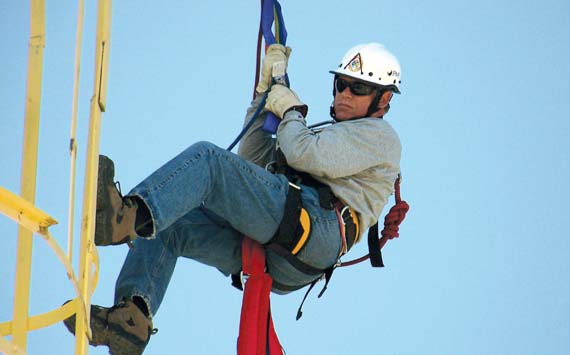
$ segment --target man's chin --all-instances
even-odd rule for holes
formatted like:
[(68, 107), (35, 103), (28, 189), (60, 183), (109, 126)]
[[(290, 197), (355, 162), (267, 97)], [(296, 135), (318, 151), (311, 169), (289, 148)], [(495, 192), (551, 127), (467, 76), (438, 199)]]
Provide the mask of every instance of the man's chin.
[(342, 112), (344, 111), (338, 112), (339, 111), (335, 112), (335, 116), (336, 120), (341, 120), (339, 121), (345, 120), (347, 120), (353, 117), (347, 112)]

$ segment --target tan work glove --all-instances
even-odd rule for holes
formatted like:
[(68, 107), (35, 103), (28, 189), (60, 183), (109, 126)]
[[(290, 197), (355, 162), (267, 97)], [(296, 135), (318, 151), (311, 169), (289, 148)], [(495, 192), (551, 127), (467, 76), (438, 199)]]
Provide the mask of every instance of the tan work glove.
[(275, 84), (271, 88), (266, 100), (265, 109), (272, 112), (280, 119), (282, 119), (286, 112), (292, 109), (299, 111), (305, 118), (309, 107), (301, 102), (297, 95), (290, 89), (283, 85)]
[(291, 51), (291, 47), (286, 47), (280, 44), (271, 44), (268, 48), (263, 61), (261, 73), (261, 78), (256, 88), (256, 93), (263, 93), (267, 91), (271, 85), (273, 76), (274, 77), (284, 76), (287, 71), (288, 61)]

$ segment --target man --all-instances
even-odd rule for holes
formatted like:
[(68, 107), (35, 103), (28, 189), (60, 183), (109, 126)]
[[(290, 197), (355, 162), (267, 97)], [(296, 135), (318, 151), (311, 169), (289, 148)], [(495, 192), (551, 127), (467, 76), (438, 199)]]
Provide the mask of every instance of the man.
[[(316, 132), (307, 128), (305, 118), (308, 108), (293, 91), (282, 85), (271, 85), (273, 68), (287, 65), (290, 50), (280, 45), (270, 46), (264, 60), (258, 94), (246, 116), (247, 123), (267, 94), (265, 109), (282, 119), (275, 138), (261, 129), (264, 120), (257, 120), (243, 138), (237, 155), (207, 142), (196, 143), (157, 170), (123, 197), (114, 185), (114, 167), (111, 160), (102, 156), (99, 162), (99, 171), (95, 243), (101, 246), (134, 242), (117, 280), (114, 307), (108, 308), (93, 305), (91, 311), (92, 345), (107, 345), (111, 354), (141, 354), (153, 333), (152, 318), (159, 308), (179, 256), (187, 257), (217, 268), (226, 275), (238, 273), (241, 268), (241, 243), (245, 235), (265, 245), (279, 245), (267, 250), (267, 269), (274, 281), (274, 292), (285, 293), (311, 283), (320, 276), (309, 270), (322, 271), (334, 265), (367, 228), (376, 221), (393, 189), (399, 170), (401, 147), (397, 134), (382, 117), (387, 113), (393, 93), (399, 93), (400, 66), (396, 58), (380, 44), (372, 43), (350, 48), (336, 69), (331, 71), (334, 75), (333, 103), (330, 111), (336, 123)], [(301, 210), (288, 207), (296, 195), (307, 215), (299, 236), (297, 232)], [(276, 175), (264, 168), (275, 160), (277, 156), (285, 157), (287, 165), (278, 163)], [(292, 216), (295, 225), (288, 235), (284, 222)], [(69, 330), (74, 332), (75, 316), (64, 321)]]

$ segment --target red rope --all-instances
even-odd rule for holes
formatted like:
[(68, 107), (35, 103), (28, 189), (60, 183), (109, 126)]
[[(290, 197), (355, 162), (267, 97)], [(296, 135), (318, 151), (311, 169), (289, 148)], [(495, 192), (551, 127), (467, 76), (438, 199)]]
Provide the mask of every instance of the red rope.
[[(256, 66), (254, 83), (253, 90), (253, 99), (255, 99), (256, 94), (255, 90), (259, 82), (260, 77), (261, 57), (262, 35), (262, 30), (261, 19), (262, 15), (260, 15), (260, 22), (259, 26), (257, 42), (256, 59)], [(260, 1), (263, 2), (263, 0)]]
[(405, 218), (406, 214), (409, 210), (409, 206), (406, 202), (401, 200), (400, 191), (400, 177), (398, 177), (395, 183), (395, 198), (396, 202), (385, 217), (384, 224), (384, 228), (381, 233), (382, 237), (380, 240), (381, 246), (382, 248), (388, 240), (400, 237), (399, 236), (399, 227), (402, 222)]
[[(401, 178), (399, 175), (394, 184), (395, 188), (395, 205), (393, 206), (385, 217), (384, 224), (384, 228), (381, 232), (382, 237), (379, 240), (380, 248), (384, 247), (388, 240), (400, 237), (399, 236), (399, 226), (403, 221), (409, 209), (409, 205), (405, 201), (401, 200), (400, 189), (400, 182)], [(370, 255), (368, 254), (357, 259), (346, 262), (342, 262), (339, 266), (342, 267), (353, 265), (369, 259)]]

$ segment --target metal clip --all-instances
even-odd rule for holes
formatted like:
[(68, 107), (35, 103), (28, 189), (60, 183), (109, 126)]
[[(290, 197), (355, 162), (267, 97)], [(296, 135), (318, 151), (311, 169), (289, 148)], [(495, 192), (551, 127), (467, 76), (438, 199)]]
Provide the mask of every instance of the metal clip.
[(349, 217), (352, 218), (352, 213), (350, 211), (350, 207), (347, 205), (343, 207), (343, 208), (340, 212), (341, 219), (344, 225), (346, 225), (346, 221), (344, 219), (344, 214), (348, 209), (349, 215)]
[(242, 282), (242, 287), (244, 287), (246, 283), (250, 276), (250, 275), (243, 272), (243, 270), (240, 274), (241, 284)]
[(292, 183), (293, 182), (289, 182), (289, 185), (293, 187), (298, 190), (301, 190), (301, 187), (297, 185)]

